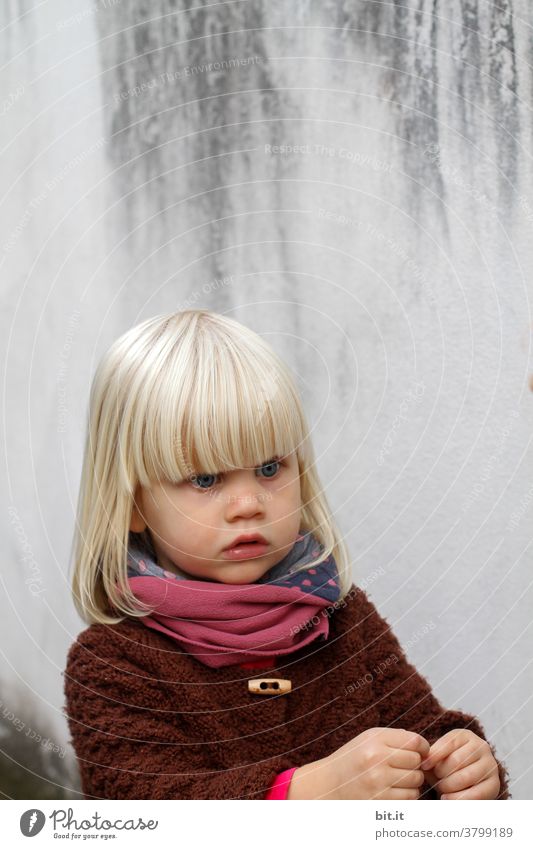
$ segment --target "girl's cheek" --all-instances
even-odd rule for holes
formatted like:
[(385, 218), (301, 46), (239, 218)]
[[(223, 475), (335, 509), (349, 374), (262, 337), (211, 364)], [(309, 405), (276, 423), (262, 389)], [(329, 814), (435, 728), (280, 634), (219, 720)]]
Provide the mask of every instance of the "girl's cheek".
[(215, 500), (211, 498), (199, 496), (198, 498), (192, 499), (181, 505), (180, 520), (184, 522), (200, 520), (216, 510), (220, 509), (221, 499)]

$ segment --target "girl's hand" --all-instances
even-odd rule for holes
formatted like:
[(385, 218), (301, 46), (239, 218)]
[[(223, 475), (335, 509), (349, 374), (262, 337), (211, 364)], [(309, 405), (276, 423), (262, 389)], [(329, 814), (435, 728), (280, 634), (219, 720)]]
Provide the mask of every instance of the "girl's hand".
[(429, 743), (420, 735), (415, 732), (387, 727), (374, 727), (363, 732), (322, 760), (321, 765), (323, 769), (316, 772), (321, 784), (313, 798), (350, 800), (363, 799), (415, 800), (419, 798), (420, 788), (424, 782), (424, 774), (420, 766), (422, 759), (428, 755), (430, 750)]
[(433, 744), (428, 755), (420, 764), (427, 780), (439, 793), (441, 799), (496, 799), (500, 789), (500, 782), (497, 763), (491, 752), (489, 743), (468, 729), (452, 729)]

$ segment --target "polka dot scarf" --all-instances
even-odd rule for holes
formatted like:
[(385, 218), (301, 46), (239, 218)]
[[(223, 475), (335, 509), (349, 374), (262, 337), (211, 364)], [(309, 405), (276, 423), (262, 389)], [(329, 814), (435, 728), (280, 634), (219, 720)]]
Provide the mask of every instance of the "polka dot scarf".
[(139, 600), (153, 607), (152, 612), (140, 620), (146, 625), (174, 639), (179, 646), (205, 665), (215, 667), (237, 664), (290, 653), (317, 639), (326, 640), (329, 632), (329, 616), (340, 596), (340, 584), (335, 560), (332, 555), (310, 568), (304, 568), (321, 554), (323, 548), (311, 532), (301, 530), (293, 547), (283, 559), (253, 584), (232, 585), (195, 579), (179, 568), (176, 574), (160, 567), (148, 552), (133, 544), (128, 549), (127, 572), (130, 589)]

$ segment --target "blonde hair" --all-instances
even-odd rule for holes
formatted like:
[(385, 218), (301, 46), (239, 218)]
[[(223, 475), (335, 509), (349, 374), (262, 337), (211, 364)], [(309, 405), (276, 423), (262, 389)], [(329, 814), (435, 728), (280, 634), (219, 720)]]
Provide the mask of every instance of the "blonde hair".
[(130, 535), (153, 553), (148, 530), (132, 535), (130, 523), (137, 485), (148, 487), (155, 480), (183, 481), (195, 474), (212, 474), (235, 468), (255, 467), (266, 459), (296, 451), (300, 474), (302, 509), (300, 527), (311, 531), (324, 547), (319, 557), (301, 568), (309, 568), (333, 554), (339, 574), (342, 600), (352, 585), (346, 548), (332, 517), (317, 472), (306, 419), (293, 378), (286, 365), (259, 335), (236, 321), (210, 310), (197, 309), (156, 316), (137, 325), (117, 339), (98, 364), (91, 387), (86, 441), (77, 508), (77, 520), (73, 543), (74, 561), (72, 588), (75, 607), (86, 623), (116, 624), (126, 617), (145, 616), (151, 609), (136, 599), (127, 583), (127, 553)]

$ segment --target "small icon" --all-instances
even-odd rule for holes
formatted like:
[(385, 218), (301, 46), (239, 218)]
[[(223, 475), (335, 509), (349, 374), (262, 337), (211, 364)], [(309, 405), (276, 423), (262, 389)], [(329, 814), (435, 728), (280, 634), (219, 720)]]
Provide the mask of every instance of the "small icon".
[(23, 835), (30, 837), (34, 836), (42, 830), (46, 820), (45, 814), (40, 809), (29, 809), (23, 813), (20, 819), (20, 828)]

